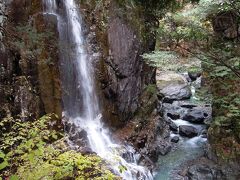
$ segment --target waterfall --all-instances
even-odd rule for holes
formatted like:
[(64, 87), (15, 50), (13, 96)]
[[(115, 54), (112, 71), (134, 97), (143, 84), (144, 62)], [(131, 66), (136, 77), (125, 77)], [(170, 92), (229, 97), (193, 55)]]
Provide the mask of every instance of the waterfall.
[[(60, 66), (63, 95), (64, 116), (76, 126), (86, 131), (89, 143), (91, 149), (108, 162), (116, 173), (127, 180), (142, 179), (153, 179), (151, 173), (145, 168), (136, 164), (136, 159), (132, 160), (131, 163), (127, 162), (120, 155), (119, 151), (123, 146), (113, 143), (109, 136), (108, 130), (104, 126), (101, 120), (102, 118), (97, 96), (95, 91), (93, 75), (94, 73), (91, 60), (86, 50), (86, 45), (84, 35), (84, 30), (80, 12), (79, 9), (74, 0), (64, 0), (60, 1), (52, 0), (43, 0), (44, 4), (45, 14), (57, 15), (60, 47)], [(61, 3), (61, 10), (58, 9), (58, 3)], [(126, 171), (121, 172), (122, 167), (126, 168)]]

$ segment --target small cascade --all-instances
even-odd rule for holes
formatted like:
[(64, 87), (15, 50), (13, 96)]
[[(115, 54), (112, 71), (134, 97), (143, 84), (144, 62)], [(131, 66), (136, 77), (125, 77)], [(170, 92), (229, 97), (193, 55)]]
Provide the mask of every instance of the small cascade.
[[(129, 148), (116, 144), (110, 139), (108, 129), (104, 127), (98, 101), (95, 90), (93, 71), (91, 59), (86, 50), (86, 45), (84, 35), (84, 30), (80, 12), (79, 9), (74, 0), (56, 1), (61, 4), (61, 12), (60, 14), (55, 0), (44, 0), (45, 14), (52, 14), (57, 16), (58, 24), (60, 51), (60, 66), (63, 95), (64, 117), (74, 125), (77, 131), (81, 131), (82, 129), (87, 132), (87, 136), (91, 149), (110, 164), (115, 173), (127, 180), (142, 179), (153, 179), (153, 178), (149, 170), (142, 166), (137, 165), (135, 155), (129, 163), (123, 158), (121, 156), (121, 149), (129, 150)], [(125, 169), (122, 173), (121, 169)]]
[(45, 7), (44, 8), (46, 13), (51, 14), (56, 14), (57, 8), (56, 1), (48, 0), (44, 0), (44, 3)]
[[(189, 80), (188, 85), (191, 90), (191, 95), (190, 99), (184, 100), (175, 100), (170, 103), (163, 103), (163, 108), (164, 118), (169, 124), (171, 130), (170, 137), (173, 147), (172, 151), (167, 155), (159, 158), (159, 170), (156, 174), (155, 179), (159, 180), (163, 179), (166, 180), (185, 179), (180, 174), (182, 166), (187, 162), (195, 159), (204, 155), (204, 147), (207, 142), (206, 122), (211, 119), (211, 106), (207, 100), (202, 100), (199, 96), (199, 91), (203, 92), (201, 85), (201, 76), (194, 81)], [(207, 96), (206, 94), (202, 94), (203, 97)]]

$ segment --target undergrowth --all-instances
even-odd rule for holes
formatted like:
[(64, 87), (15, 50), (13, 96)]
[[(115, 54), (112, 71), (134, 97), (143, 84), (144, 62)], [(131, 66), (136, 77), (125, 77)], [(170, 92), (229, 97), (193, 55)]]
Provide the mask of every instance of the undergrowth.
[(47, 179), (45, 180), (59, 179), (119, 179), (111, 173), (99, 157), (95, 155), (82, 155), (81, 153), (71, 150), (67, 145), (64, 135), (63, 129), (57, 115), (53, 114), (48, 114), (33, 122), (21, 121), (20, 119), (6, 118), (0, 121), (1, 132), (0, 143), (1, 141), (0, 150), (0, 179), (7, 179), (16, 180), (20, 179), (29, 180), (36, 179), (34, 180)]

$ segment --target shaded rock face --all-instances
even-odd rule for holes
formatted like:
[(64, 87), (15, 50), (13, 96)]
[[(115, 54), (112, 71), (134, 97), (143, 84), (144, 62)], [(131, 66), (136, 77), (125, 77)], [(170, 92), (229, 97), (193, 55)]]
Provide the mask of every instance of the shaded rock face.
[(6, 19), (6, 14), (5, 10), (6, 6), (5, 8), (5, 2), (2, 1), (4, 0), (0, 0), (0, 41), (4, 40), (3, 39), (3, 30), (4, 22)]
[[(144, 87), (150, 83), (154, 83), (154, 70), (150, 68), (145, 65), (141, 56), (143, 53), (149, 51), (149, 47), (145, 48), (143, 43), (140, 40), (137, 34), (131, 26), (122, 19), (121, 19), (116, 16), (112, 16), (110, 20), (108, 35), (109, 44), (110, 52), (110, 58), (111, 64), (109, 68), (108, 66), (111, 83), (109, 87), (116, 95), (116, 105), (118, 108), (118, 112), (122, 119), (124, 121), (128, 120), (133, 114), (139, 108), (141, 99), (140, 98)], [(135, 30), (136, 31), (140, 30)]]
[[(220, 170), (222, 169), (216, 164), (211, 161), (205, 157), (201, 157), (194, 160), (188, 161), (185, 163), (181, 165), (181, 169), (175, 173), (172, 179), (175, 179), (176, 176), (177, 178), (176, 179), (198, 180), (222, 180), (227, 180), (238, 179), (240, 178), (236, 176), (234, 177), (229, 174), (228, 175), (224, 174), (224, 170)], [(227, 170), (230, 173), (232, 173), (230, 169), (230, 172), (228, 167)]]
[(25, 120), (32, 120), (41, 116), (46, 113), (57, 113), (61, 118), (61, 94), (58, 68), (56, 44), (55, 38), (51, 38), (46, 34), (54, 34), (55, 30), (55, 23), (45, 23), (42, 13), (42, 6), (41, 1), (37, 0), (31, 1), (14, 0), (12, 1), (6, 1), (6, 11), (8, 18), (4, 25), (7, 34), (2, 41), (6, 48), (1, 44), (0, 57), (0, 93), (1, 99), (0, 101), (2, 116), (11, 116)]
[(110, 65), (109, 69), (112, 76), (112, 83), (110, 87), (116, 94), (117, 105), (119, 108), (119, 112), (123, 115), (123, 119), (127, 119), (129, 115), (136, 111), (139, 105), (138, 99), (141, 93), (142, 85), (141, 73), (142, 65), (140, 61), (139, 55), (140, 47), (140, 43), (133, 31), (127, 24), (125, 24), (123, 20), (117, 17), (112, 17), (110, 21), (109, 28), (108, 36), (110, 51)]
[(32, 93), (32, 86), (28, 81), (25, 76), (18, 76), (20, 77), (16, 77), (15, 81), (14, 94), (14, 104), (15, 112), (17, 112), (22, 120), (27, 120), (27, 118), (31, 118), (33, 116), (41, 113), (39, 108), (40, 106), (40, 98)]
[(226, 38), (233, 39), (238, 37), (239, 35), (239, 27), (237, 21), (238, 23), (238, 17), (237, 12), (231, 11), (227, 11), (229, 12), (223, 12), (217, 15), (212, 21), (213, 26), (214, 30), (217, 34)]
[[(96, 2), (81, 2), (82, 12), (85, 17), (85, 21), (89, 29), (87, 37), (89, 43), (91, 47), (91, 52), (93, 56), (97, 56), (95, 68), (95, 77), (99, 88), (98, 92), (103, 112), (104, 119), (112, 126), (118, 127), (123, 126), (132, 118), (141, 105), (141, 96), (145, 87), (152, 83), (155, 83), (155, 69), (146, 65), (141, 56), (144, 53), (155, 49), (155, 42), (154, 38), (147, 35), (146, 22), (152, 20), (147, 20), (144, 12), (140, 14), (138, 5), (130, 11), (126, 11), (124, 5), (120, 5), (118, 1), (111, 1), (103, 0), (103, 6), (96, 5)], [(147, 36), (146, 39), (143, 35)], [(103, 22), (106, 24), (103, 26)]]

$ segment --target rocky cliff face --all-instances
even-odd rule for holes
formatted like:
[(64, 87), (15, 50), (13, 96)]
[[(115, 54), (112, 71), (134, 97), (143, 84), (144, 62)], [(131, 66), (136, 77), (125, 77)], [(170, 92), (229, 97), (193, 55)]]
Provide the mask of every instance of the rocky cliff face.
[[(154, 49), (155, 45), (154, 33), (148, 29), (156, 25), (154, 18), (145, 13), (141, 6), (133, 6), (130, 4), (122, 4), (117, 1), (94, 1), (91, 0), (79, 2), (85, 23), (86, 30), (85, 34), (89, 45), (89, 52), (95, 60), (95, 76), (104, 119), (113, 127), (117, 128), (122, 127), (117, 134), (122, 136), (122, 140), (129, 140), (138, 148), (142, 149), (149, 146), (145, 151), (150, 151), (157, 148), (154, 143), (159, 142), (160, 134), (165, 134), (164, 123), (161, 126), (161, 120), (155, 112), (157, 97), (154, 85), (155, 81), (155, 69), (145, 64), (141, 55)], [(7, 32), (4, 42), (9, 48), (5, 51), (1, 51), (1, 68), (5, 69), (1, 73), (1, 103), (1, 117), (10, 116), (18, 117), (24, 120), (31, 120), (40, 116), (46, 113), (56, 113), (61, 117), (61, 96), (60, 79), (58, 65), (58, 59), (57, 40), (58, 36), (56, 28), (56, 18), (52, 15), (43, 15), (42, 1), (36, 0), (13, 0), (8, 6), (9, 19), (5, 25)], [(61, 8), (61, 1), (58, 1), (59, 8)], [(157, 154), (158, 150), (152, 152)], [(49, 19), (44, 22), (44, 18)]]
[(80, 4), (82, 13), (84, 17), (86, 26), (89, 27), (88, 32), (86, 32), (92, 57), (96, 58), (95, 65), (96, 73), (95, 75), (98, 86), (98, 91), (103, 110), (104, 120), (112, 127), (116, 129), (114, 136), (118, 140), (132, 144), (143, 157), (141, 161), (151, 166), (158, 158), (158, 154), (165, 154), (169, 152), (171, 147), (167, 140), (169, 136), (169, 129), (167, 125), (159, 115), (156, 110), (158, 98), (155, 83), (155, 69), (148, 66), (144, 61), (141, 55), (155, 49), (155, 36), (152, 30), (157, 25), (154, 18), (149, 14), (146, 13), (141, 5), (132, 6), (127, 0), (122, 3), (119, 1), (110, 1), (106, 0), (101, 2), (91, 1), (84, 1)]
[(89, 1), (81, 4), (83, 15), (84, 13), (87, 26), (90, 27), (88, 37), (94, 53), (99, 55), (96, 65), (96, 79), (98, 83), (101, 100), (105, 118), (113, 125), (118, 126), (124, 125), (128, 120), (132, 119), (141, 105), (141, 97), (145, 88), (150, 84), (155, 83), (155, 70), (146, 65), (141, 56), (144, 53), (154, 49), (155, 46), (154, 35), (150, 33), (148, 28), (153, 27), (152, 19), (148, 19), (140, 7), (133, 7), (125, 5), (121, 5), (118, 1), (107, 1), (107, 0), (100, 3)]
[[(130, 7), (130, 10), (116, 1), (106, 1), (100, 2), (91, 1), (85, 1), (81, 3), (81, 7), (82, 11), (85, 16), (86, 27), (90, 29), (86, 33), (90, 46), (89, 50), (96, 59), (96, 81), (98, 82), (100, 95), (105, 118), (113, 125), (122, 125), (133, 117), (135, 113), (141, 105), (141, 95), (145, 87), (154, 82), (155, 70), (147, 66), (140, 55), (154, 49), (155, 44), (153, 34), (149, 33), (148, 28), (153, 25), (151, 19), (147, 19), (140, 7)], [(8, 106), (9, 112), (14, 112), (15, 116), (21, 112), (22, 116), (37, 117), (41, 114), (54, 112), (61, 116), (61, 97), (58, 66), (58, 57), (56, 44), (57, 38), (55, 22), (54, 16), (46, 18), (50, 19), (48, 24), (44, 21), (42, 13), (42, 5), (41, 1), (15, 0), (8, 4), (9, 19), (6, 24), (7, 34), (4, 43), (10, 47), (4, 52), (2, 51), (1, 65), (5, 73), (1, 72), (1, 83), (9, 91), (3, 90), (13, 96), (13, 100), (6, 99), (4, 104)], [(1, 97), (8, 97), (6, 94)], [(61, 6), (61, 0), (58, 5)], [(5, 78), (6, 82), (3, 82)]]
[(5, 21), (4, 28), (4, 37), (2, 41), (6, 48), (2, 46), (0, 54), (1, 75), (0, 84), (0, 95), (1, 99), (0, 104), (1, 114), (1, 118), (8, 116), (12, 116), (24, 120), (32, 120), (39, 117), (44, 114), (53, 112), (61, 116), (61, 97), (56, 48), (56, 37), (53, 35), (54, 31), (54, 23), (45, 24), (42, 14), (42, 6), (41, 1), (24, 1), (14, 0), (4, 4), (7, 6), (5, 11), (8, 15), (8, 19)]

